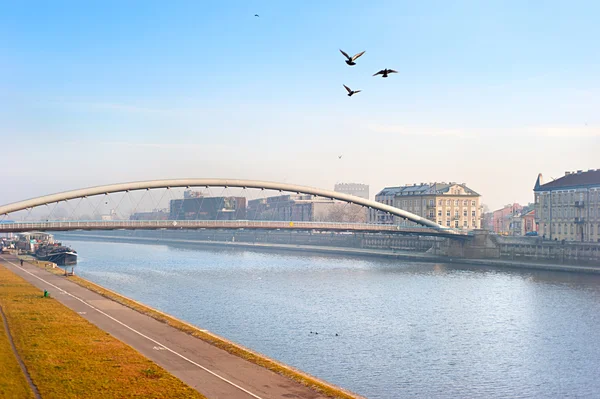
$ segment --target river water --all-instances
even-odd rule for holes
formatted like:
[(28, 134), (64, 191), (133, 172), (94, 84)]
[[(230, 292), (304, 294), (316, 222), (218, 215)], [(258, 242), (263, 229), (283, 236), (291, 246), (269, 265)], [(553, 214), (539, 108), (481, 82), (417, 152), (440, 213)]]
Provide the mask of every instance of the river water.
[(83, 277), (345, 388), (370, 398), (511, 398), (600, 397), (600, 276), (570, 273), (503, 269), (332, 256), (323, 256), (224, 249), (208, 250), (179, 246), (79, 241), (70, 238), (66, 241), (80, 253), (78, 273)]

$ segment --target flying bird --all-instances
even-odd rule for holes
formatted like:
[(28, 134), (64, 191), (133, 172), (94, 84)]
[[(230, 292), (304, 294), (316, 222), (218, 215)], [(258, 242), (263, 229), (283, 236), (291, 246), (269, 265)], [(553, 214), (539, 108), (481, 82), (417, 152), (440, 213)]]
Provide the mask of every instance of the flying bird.
[(351, 90), (348, 86), (344, 85), (343, 85), (348, 92), (348, 96), (350, 97), (355, 94), (361, 92), (361, 90)]
[(253, 15), (256, 17), (259, 17), (259, 15), (257, 14)]
[(341, 159), (343, 155), (339, 155), (338, 158), (339, 159)]
[(353, 62), (365, 53), (365, 51), (363, 51), (354, 55), (355, 56), (351, 57), (345, 52), (340, 49), (340, 52), (348, 59), (345, 61), (347, 65), (352, 66), (356, 64), (357, 63)]
[(375, 76), (381, 74), (383, 78), (387, 78), (389, 73), (398, 73), (397, 71), (390, 69), (384, 69), (379, 71), (372, 76)]

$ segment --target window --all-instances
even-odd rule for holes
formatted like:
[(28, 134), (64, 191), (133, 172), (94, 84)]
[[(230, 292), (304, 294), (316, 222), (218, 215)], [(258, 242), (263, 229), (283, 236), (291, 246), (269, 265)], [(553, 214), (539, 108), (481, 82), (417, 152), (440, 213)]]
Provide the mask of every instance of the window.
[(412, 207), (412, 205), (413, 201), (411, 200), (409, 200), (409, 206)]
[(463, 212), (463, 216), (466, 217), (467, 217), (467, 209), (464, 209)]
[(429, 217), (431, 218), (435, 217), (435, 212), (434, 210), (430, 210), (429, 213)]
[(455, 206), (459, 206), (459, 201), (457, 200), (455, 200), (454, 203)]
[(448, 208), (446, 211), (446, 217), (450, 217), (450, 211)]
[(471, 216), (474, 217), (476, 217), (476, 211), (474, 210), (471, 211)]
[(441, 206), (443, 205), (443, 200), (438, 200), (438, 205)]
[(438, 217), (441, 217), (442, 215), (442, 211), (440, 210), (442, 209), (438, 210)]
[(440, 225), (442, 225), (442, 221), (440, 220), (439, 220), (436, 222)]
[(574, 227), (572, 224), (570, 228), (570, 233), (573, 234), (574, 232)]
[(448, 226), (449, 228), (450, 224), (450, 220), (446, 220), (446, 226)]
[(460, 227), (459, 226), (459, 222), (460, 221), (456, 220), (454, 226), (456, 228)]
[(558, 224), (558, 234), (561, 234), (562, 233), (561, 224)]
[(403, 207), (406, 207), (407, 205), (407, 200), (403, 200)]
[(476, 227), (476, 220), (472, 220), (472, 227)]
[(450, 200), (446, 200), (446, 205), (449, 206), (451, 205), (451, 201)]
[(463, 202), (463, 206), (466, 206), (464, 207), (468, 206), (468, 201), (466, 200), (464, 201)]
[(468, 227), (468, 221), (466, 220), (464, 220), (463, 225), (464, 227)]
[(454, 215), (455, 218), (458, 218), (459, 216), (459, 211), (457, 210), (455, 210)]
[(434, 206), (435, 202), (433, 199), (430, 199), (429, 202), (429, 206)]
[(476, 201), (472, 201), (471, 205), (474, 206), (476, 206)]

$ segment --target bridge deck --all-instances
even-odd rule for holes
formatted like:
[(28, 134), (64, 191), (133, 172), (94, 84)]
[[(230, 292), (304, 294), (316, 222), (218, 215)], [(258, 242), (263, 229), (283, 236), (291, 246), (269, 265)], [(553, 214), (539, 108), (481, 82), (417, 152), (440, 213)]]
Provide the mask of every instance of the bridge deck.
[(0, 232), (13, 233), (31, 231), (61, 231), (84, 230), (111, 230), (124, 229), (128, 230), (141, 229), (151, 230), (162, 229), (253, 229), (276, 230), (304, 230), (349, 232), (384, 233), (422, 235), (458, 238), (467, 238), (466, 233), (452, 230), (441, 231), (426, 227), (411, 227), (387, 224), (342, 223), (320, 222), (260, 221), (238, 220), (159, 220), (154, 221), (138, 220), (125, 220), (123, 221), (58, 221), (36, 222), (17, 222), (0, 224)]

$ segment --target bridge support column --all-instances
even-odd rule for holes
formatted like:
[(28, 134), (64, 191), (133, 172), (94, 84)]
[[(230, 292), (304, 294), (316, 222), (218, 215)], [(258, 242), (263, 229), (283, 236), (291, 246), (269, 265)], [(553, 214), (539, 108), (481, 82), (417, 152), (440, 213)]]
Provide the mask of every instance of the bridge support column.
[(478, 229), (473, 231), (473, 238), (465, 242), (465, 246), (464, 257), (467, 258), (500, 258), (500, 248), (490, 234), (489, 230)]
[(500, 247), (492, 238), (492, 237), (487, 230), (479, 229), (473, 231), (472, 239), (466, 240), (448, 239), (448, 241), (444, 252), (446, 256), (456, 258), (480, 259), (493, 258), (500, 258)]

